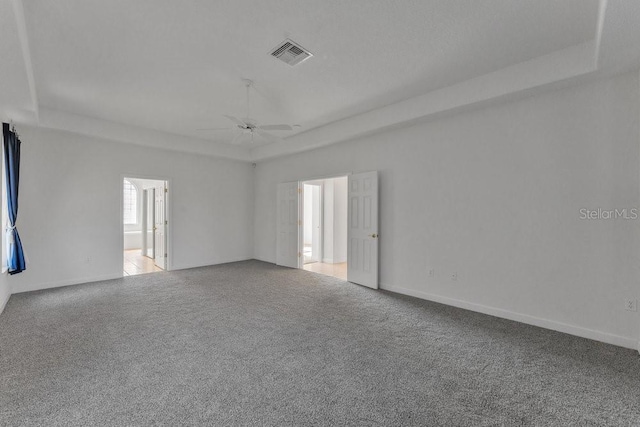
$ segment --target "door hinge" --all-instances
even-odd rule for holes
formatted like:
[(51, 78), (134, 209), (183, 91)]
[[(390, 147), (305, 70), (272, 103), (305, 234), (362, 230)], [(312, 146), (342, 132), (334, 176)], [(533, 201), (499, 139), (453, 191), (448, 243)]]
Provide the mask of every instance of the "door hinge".
[(165, 220), (165, 225), (169, 224), (168, 223), (168, 220)]
[(298, 225), (303, 225), (303, 224), (302, 220), (298, 220)]
[(298, 188), (297, 191), (298, 193), (302, 193), (302, 189), (300, 188)]
[(302, 253), (301, 255), (301, 252), (298, 252), (298, 257), (301, 257)]
[(167, 253), (165, 253), (164, 255), (165, 259), (167, 257)]
[(166, 194), (168, 191), (168, 190), (165, 186), (164, 191)]

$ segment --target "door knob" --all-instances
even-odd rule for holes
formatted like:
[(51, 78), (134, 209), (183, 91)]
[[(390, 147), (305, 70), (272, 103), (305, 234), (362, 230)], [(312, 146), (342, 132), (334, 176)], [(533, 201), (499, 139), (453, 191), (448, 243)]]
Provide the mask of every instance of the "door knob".
[(369, 237), (376, 238), (379, 236), (379, 235), (375, 233), (370, 235), (369, 236)]

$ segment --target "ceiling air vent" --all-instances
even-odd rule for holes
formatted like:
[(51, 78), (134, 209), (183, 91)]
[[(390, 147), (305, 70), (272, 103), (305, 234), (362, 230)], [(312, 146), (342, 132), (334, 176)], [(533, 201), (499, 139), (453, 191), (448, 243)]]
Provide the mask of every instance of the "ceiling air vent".
[(291, 66), (294, 66), (313, 56), (311, 53), (296, 43), (289, 39), (286, 39), (270, 52), (271, 55), (281, 60)]

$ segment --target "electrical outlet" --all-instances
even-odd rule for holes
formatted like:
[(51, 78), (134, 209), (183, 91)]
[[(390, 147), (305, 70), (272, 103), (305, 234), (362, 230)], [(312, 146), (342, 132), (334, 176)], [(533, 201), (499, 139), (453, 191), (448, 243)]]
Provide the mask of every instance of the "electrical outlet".
[(636, 312), (637, 310), (637, 300), (633, 299), (629, 299), (625, 301), (625, 310), (630, 311)]
[(451, 275), (451, 280), (453, 281), (457, 281), (458, 277), (457, 272), (453, 272)]

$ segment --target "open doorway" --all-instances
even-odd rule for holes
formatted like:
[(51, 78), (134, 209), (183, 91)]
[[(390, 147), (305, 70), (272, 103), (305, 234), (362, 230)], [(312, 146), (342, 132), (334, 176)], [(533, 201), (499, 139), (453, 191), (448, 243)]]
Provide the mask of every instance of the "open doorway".
[(346, 176), (340, 177), (302, 182), (302, 205), (303, 229), (301, 246), (302, 250), (303, 266), (305, 270), (327, 275), (346, 280), (347, 276), (347, 189), (348, 181)]
[(143, 274), (167, 270), (167, 188), (167, 182), (162, 180), (143, 179), (126, 177), (123, 180), (123, 208), (122, 212), (123, 232), (123, 276)]
[[(276, 256), (276, 264), (285, 267), (309, 270), (344, 278), (342, 270), (346, 268), (346, 280), (373, 289), (379, 289), (379, 241), (378, 220), (379, 196), (378, 171), (351, 173), (346, 177), (307, 181), (307, 185), (322, 182), (322, 226), (321, 261), (313, 261), (313, 240), (306, 252), (312, 256), (305, 265), (303, 254), (304, 250), (304, 181), (282, 182), (277, 185)], [(310, 207), (306, 207), (307, 212), (314, 212), (312, 198)], [(313, 218), (308, 223), (314, 224)]]

